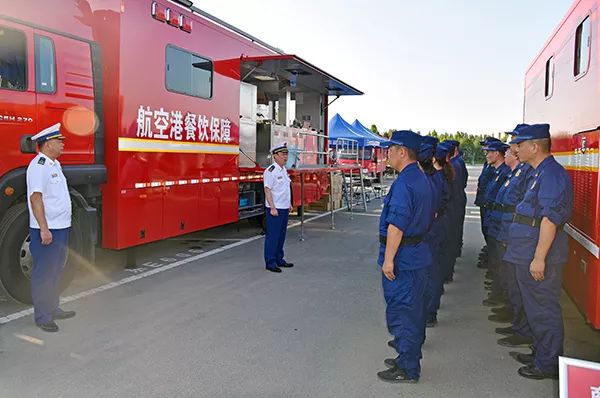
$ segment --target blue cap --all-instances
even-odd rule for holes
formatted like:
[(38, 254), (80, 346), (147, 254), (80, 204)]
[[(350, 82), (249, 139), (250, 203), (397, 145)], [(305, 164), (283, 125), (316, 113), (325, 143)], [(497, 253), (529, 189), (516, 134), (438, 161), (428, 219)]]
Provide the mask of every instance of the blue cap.
[(447, 157), (448, 153), (448, 147), (442, 144), (441, 144), (436, 147), (436, 152), (435, 150), (434, 157), (437, 159), (444, 159)]
[(434, 153), (434, 146), (428, 143), (422, 143), (420, 147), (420, 149), (418, 153), (418, 160), (421, 161), (427, 160), (432, 158)]
[(509, 147), (510, 146), (505, 143), (500, 141), (490, 141), (486, 146), (482, 148), (485, 151), (498, 151), (505, 152)]
[(47, 128), (43, 130), (31, 137), (31, 140), (37, 142), (40, 146), (47, 141), (53, 139), (65, 139), (65, 137), (61, 134), (60, 130), (61, 126), (61, 123), (56, 123), (56, 124)]
[(522, 128), (509, 144), (517, 144), (524, 141), (542, 139), (550, 139), (550, 124), (534, 124)]
[(455, 140), (446, 140), (446, 142), (450, 143), (456, 148), (460, 146), (460, 145), (459, 141)]
[(435, 146), (439, 143), (439, 139), (435, 137), (431, 136), (422, 136), (422, 142), (425, 144), (430, 145), (435, 148)]
[(457, 141), (453, 140), (445, 140), (440, 144), (445, 146), (449, 152), (453, 152), (454, 150), (458, 145), (457, 146)]
[(488, 136), (483, 139), (485, 140), (480, 141), (480, 145), (483, 146), (487, 145), (489, 142), (496, 141), (500, 142), (501, 141), (497, 138), (490, 136)]
[(389, 141), (387, 142), (387, 146), (392, 145), (398, 145), (406, 147), (415, 151), (415, 152), (419, 152), (422, 139), (420, 135), (412, 131), (406, 130), (399, 131), (394, 131), (391, 136)]
[(526, 127), (528, 127), (531, 125), (527, 124), (517, 124), (513, 131), (509, 132), (508, 134), (509, 134), (514, 137), (514, 136), (518, 135), (520, 131)]

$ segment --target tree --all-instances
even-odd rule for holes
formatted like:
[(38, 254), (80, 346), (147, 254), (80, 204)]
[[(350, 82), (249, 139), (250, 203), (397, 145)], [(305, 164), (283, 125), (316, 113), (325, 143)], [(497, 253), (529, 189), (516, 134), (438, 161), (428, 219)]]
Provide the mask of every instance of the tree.
[(372, 124), (370, 128), (371, 131), (376, 134), (379, 134), (379, 132), (376, 125), (374, 124)]

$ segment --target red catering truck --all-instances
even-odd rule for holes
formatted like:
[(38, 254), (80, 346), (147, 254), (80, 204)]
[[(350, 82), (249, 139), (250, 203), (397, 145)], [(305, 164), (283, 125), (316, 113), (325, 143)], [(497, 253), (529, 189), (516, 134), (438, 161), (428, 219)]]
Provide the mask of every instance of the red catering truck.
[(555, 157), (568, 171), (572, 179), (574, 191), (574, 209), (572, 219), (564, 229), (570, 237), (570, 257), (562, 283), (590, 324), (596, 329), (600, 328), (600, 224), (598, 175), (599, 159), (600, 107), (600, 74), (599, 63), (600, 47), (599, 0), (579, 0), (574, 3), (526, 72), (524, 102), (524, 122), (529, 123), (547, 123), (551, 124), (552, 150)]
[[(272, 144), (286, 141), (294, 154), (291, 168), (295, 206), (300, 205), (300, 180), (305, 180), (305, 203), (318, 200), (328, 187), (327, 118), (328, 96), (359, 95), (363, 93), (298, 57), (290, 55), (194, 7), (188, 0), (0, 0), (0, 135), (4, 138), (0, 158), (0, 283), (7, 293), (18, 301), (29, 302), (31, 262), (29, 250), (25, 171), (36, 150), (29, 137), (44, 128), (61, 121), (67, 140), (61, 160), (73, 201), (72, 259), (93, 260), (96, 246), (121, 250), (263, 214), (262, 172), (269, 163), (268, 152)], [(297, 127), (296, 118), (303, 120), (303, 128)]]

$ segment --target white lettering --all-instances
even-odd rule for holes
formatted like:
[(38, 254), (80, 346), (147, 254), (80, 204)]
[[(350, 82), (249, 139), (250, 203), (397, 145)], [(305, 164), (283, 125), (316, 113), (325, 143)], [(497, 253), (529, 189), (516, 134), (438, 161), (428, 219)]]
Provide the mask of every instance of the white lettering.
[(137, 130), (136, 137), (147, 137), (152, 138), (152, 133), (151, 122), (153, 114), (149, 106), (145, 110), (143, 106), (140, 106), (138, 110), (137, 125)]
[(195, 114), (187, 113), (185, 118), (185, 122), (186, 140), (189, 141), (195, 141), (196, 139), (196, 133), (197, 127), (196, 116)]
[(154, 110), (154, 123), (155, 127), (159, 130), (159, 133), (153, 135), (156, 138), (163, 139), (167, 139), (170, 137), (165, 134), (165, 130), (169, 127), (169, 113), (167, 112), (161, 107), (159, 111)]
[(170, 138), (179, 141), (183, 139), (182, 133), (183, 129), (183, 119), (181, 111), (171, 111), (171, 129)]

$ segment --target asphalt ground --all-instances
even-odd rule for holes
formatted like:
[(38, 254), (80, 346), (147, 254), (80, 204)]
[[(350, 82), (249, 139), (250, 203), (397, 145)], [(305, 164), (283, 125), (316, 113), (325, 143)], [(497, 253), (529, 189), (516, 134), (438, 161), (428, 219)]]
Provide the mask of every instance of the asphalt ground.
[[(355, 212), (353, 220), (346, 211), (336, 213), (333, 231), (327, 213), (305, 225), (305, 241), (299, 241), (299, 227), (289, 228), (285, 258), (297, 265), (279, 274), (265, 272), (262, 257), (263, 238), (257, 235), (258, 230), (243, 223), (208, 231), (145, 247), (140, 256), (140, 269), (123, 271), (123, 253), (103, 253), (98, 263), (82, 273), (64, 295), (70, 301), (62, 307), (78, 311), (76, 318), (59, 322), (60, 333), (48, 334), (35, 327), (27, 307), (7, 301), (0, 306), (0, 362), (0, 397), (389, 397), (558, 397), (558, 382), (548, 380), (534, 381), (517, 376), (518, 363), (509, 356), (510, 350), (497, 345), (496, 324), (488, 322), (489, 309), (482, 306), (484, 272), (474, 266), (482, 242), (476, 210), (469, 204), (465, 228), (463, 256), (458, 260), (454, 282), (447, 285), (436, 327), (429, 330), (423, 353), (421, 381), (414, 385), (395, 385), (378, 381), (376, 371), (385, 369), (382, 361), (395, 355), (388, 346), (380, 271), (376, 265), (378, 213), (382, 202), (373, 200), (367, 213)], [(589, 328), (568, 298), (563, 296), (566, 334), (565, 355), (594, 361), (600, 360), (600, 336)], [(467, 190), (474, 191), (473, 177)]]

